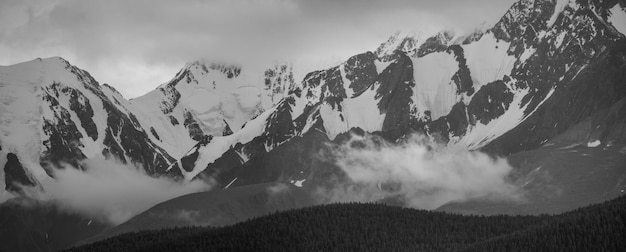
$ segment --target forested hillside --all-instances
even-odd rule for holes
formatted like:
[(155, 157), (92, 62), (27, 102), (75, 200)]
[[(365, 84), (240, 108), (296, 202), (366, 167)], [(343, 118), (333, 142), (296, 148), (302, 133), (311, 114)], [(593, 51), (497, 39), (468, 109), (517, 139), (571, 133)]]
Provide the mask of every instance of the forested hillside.
[(560, 215), (522, 216), (467, 216), (374, 204), (355, 203), (318, 206), (276, 213), (223, 228), (205, 228), (193, 227), (141, 232), (126, 234), (67, 251), (466, 251), (534, 251), (557, 250), (572, 251), (576, 250), (617, 251), (626, 247), (626, 196), (611, 201), (583, 208)]

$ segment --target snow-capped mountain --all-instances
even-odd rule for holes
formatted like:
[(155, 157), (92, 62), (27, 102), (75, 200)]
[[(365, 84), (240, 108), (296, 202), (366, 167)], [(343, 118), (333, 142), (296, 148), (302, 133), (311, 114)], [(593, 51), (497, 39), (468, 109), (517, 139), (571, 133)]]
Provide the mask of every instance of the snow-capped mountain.
[[(337, 66), (309, 73), (300, 83), (294, 81), (290, 66), (279, 65), (265, 71), (263, 79), (250, 78), (239, 66), (212, 63), (202, 60), (189, 63), (170, 81), (141, 97), (127, 101), (110, 86), (99, 84), (86, 72), (59, 58), (42, 59), (0, 68), (1, 111), (0, 128), (0, 165), (4, 163), (8, 187), (14, 182), (36, 186), (38, 179), (55, 175), (51, 165), (66, 161), (80, 168), (80, 159), (111, 156), (121, 160), (141, 164), (148, 173), (156, 176), (165, 175), (186, 179), (218, 177), (252, 160), (259, 160), (295, 137), (305, 136), (309, 132), (321, 132), (331, 140), (353, 128), (376, 132), (393, 141), (413, 132), (423, 133), (445, 144), (505, 154), (536, 148), (601, 109), (607, 109), (626, 96), (626, 39), (614, 16), (624, 15), (625, 3), (616, 1), (520, 0), (512, 6), (495, 25), (463, 34), (446, 30), (434, 34), (416, 33), (397, 33), (374, 51), (356, 55)], [(601, 143), (624, 144), (601, 136), (593, 136)], [(224, 176), (223, 186), (232, 184), (236, 178)]]
[[(143, 96), (128, 101), (113, 88), (106, 84), (100, 85), (89, 73), (74, 66), (62, 58), (39, 59), (11, 66), (0, 67), (0, 162), (3, 168), (3, 181), (7, 190), (16, 192), (19, 188), (14, 183), (31, 186), (39, 186), (39, 180), (54, 177), (55, 168), (68, 163), (80, 169), (80, 161), (86, 158), (113, 158), (142, 166), (147, 173), (156, 176), (166, 175), (176, 178), (183, 178), (180, 169), (168, 169), (176, 166), (178, 160), (199, 141), (210, 135), (222, 136), (236, 133), (245, 122), (263, 112), (262, 95), (278, 99), (277, 94), (264, 94), (271, 91), (253, 85), (253, 81), (244, 78), (241, 67), (197, 61), (188, 64), (170, 81)], [(266, 86), (278, 85), (270, 79)], [(277, 76), (289, 74), (280, 72)]]
[[(179, 157), (205, 135), (213, 135), (217, 136), (228, 135), (239, 130), (246, 121), (262, 112), (261, 98), (262, 90), (243, 75), (241, 67), (230, 65), (214, 64), (203, 61), (196, 61), (187, 64), (173, 79), (147, 94), (129, 101), (135, 107), (159, 121), (147, 123), (150, 125), (163, 125), (163, 127), (155, 128), (154, 141), (163, 143), (165, 149), (171, 154)], [(182, 138), (188, 141), (179, 141), (180, 134), (170, 134), (177, 130), (188, 133), (188, 137)]]
[[(311, 204), (306, 199), (325, 186), (331, 187), (348, 179), (336, 162), (336, 146), (343, 146), (355, 135), (373, 135), (397, 142), (414, 133), (421, 133), (445, 145), (504, 155), (514, 170), (511, 178), (527, 195), (528, 202), (513, 205), (490, 202), (470, 201), (466, 204), (454, 202), (440, 209), (471, 213), (544, 213), (576, 208), (623, 194), (626, 144), (626, 2), (622, 0), (518, 0), (496, 24), (482, 26), (469, 33), (448, 30), (432, 33), (397, 33), (372, 51), (354, 55), (339, 65), (307, 74), (303, 80), (295, 80), (290, 66), (280, 64), (258, 73), (251, 73), (242, 67), (203, 60), (189, 62), (170, 80), (143, 96), (128, 100), (108, 84), (100, 84), (85, 71), (60, 58), (39, 59), (10, 66), (0, 66), (0, 169), (0, 198), (22, 194), (23, 185), (45, 190), (41, 181), (54, 178), (57, 167), (68, 163), (81, 170), (81, 159), (106, 157), (140, 165), (151, 176), (166, 176), (186, 181), (197, 179), (211, 180), (214, 189), (227, 189), (188, 195), (164, 202), (137, 216), (138, 221), (120, 225), (118, 231), (134, 231), (188, 222), (191, 216), (213, 221), (223, 213), (231, 223), (271, 211)], [(66, 216), (35, 209), (31, 212), (3, 203), (6, 220), (2, 226), (12, 235), (2, 247), (25, 243), (42, 248), (59, 239), (68, 244), (106, 229), (105, 225), (74, 215)], [(72, 238), (48, 237), (60, 227)], [(295, 193), (273, 195), (277, 185)]]
[[(423, 34), (395, 34), (375, 51), (356, 55), (339, 65), (328, 69), (309, 73), (304, 80), (271, 110), (249, 122), (257, 126), (241, 129), (244, 138), (228, 137), (227, 141), (219, 137), (197, 145), (182, 161), (180, 167), (191, 171), (191, 175), (214, 177), (229, 173), (249, 160), (262, 158), (267, 153), (293, 138), (314, 130), (323, 132), (332, 140), (337, 135), (356, 127), (369, 132), (379, 132), (392, 142), (411, 132), (421, 132), (443, 143), (471, 149), (481, 149), (498, 154), (508, 154), (539, 147), (598, 110), (608, 108), (626, 96), (626, 41), (623, 30), (618, 30), (614, 16), (623, 15), (626, 3), (614, 1), (535, 1), (523, 0), (515, 3), (495, 25), (486, 29), (478, 29), (472, 33), (461, 35), (446, 31), (427, 36)], [(598, 141), (603, 144), (624, 144), (623, 140), (605, 139), (601, 136), (590, 136), (582, 142)], [(221, 183), (230, 184), (235, 178), (226, 176)], [(287, 176), (286, 181), (298, 180)]]
[(100, 85), (86, 72), (72, 65), (60, 58), (49, 58), (35, 60), (11, 66), (0, 68), (0, 100), (2, 104), (0, 108), (0, 143), (7, 185), (7, 189), (11, 188), (11, 170), (22, 174), (17, 182), (26, 185), (37, 185), (39, 179), (54, 177), (54, 166), (68, 163), (80, 168), (79, 160), (89, 157), (114, 157), (127, 162), (140, 163), (150, 174), (160, 174), (175, 159), (152, 141), (136, 117), (119, 99), (119, 94), (106, 85)]

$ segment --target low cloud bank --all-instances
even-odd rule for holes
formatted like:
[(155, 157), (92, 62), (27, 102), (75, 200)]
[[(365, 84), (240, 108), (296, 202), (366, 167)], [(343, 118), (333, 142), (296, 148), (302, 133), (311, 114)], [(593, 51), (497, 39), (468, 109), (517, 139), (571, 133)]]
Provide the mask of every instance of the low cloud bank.
[(130, 164), (122, 164), (113, 160), (95, 159), (87, 159), (82, 164), (86, 171), (81, 171), (69, 165), (55, 170), (55, 179), (47, 179), (41, 182), (45, 192), (31, 192), (33, 198), (46, 201), (52, 201), (61, 209), (69, 212), (73, 212), (115, 224), (119, 224), (161, 202), (183, 195), (210, 189), (210, 185), (202, 181), (195, 181), (184, 183), (177, 182), (168, 178), (155, 178), (148, 175), (142, 169)]
[(521, 200), (523, 196), (518, 188), (507, 179), (513, 168), (503, 158), (493, 158), (481, 152), (437, 146), (424, 137), (414, 136), (400, 144), (391, 144), (375, 136), (353, 136), (349, 142), (334, 149), (337, 159), (336, 163), (346, 174), (350, 182), (339, 184), (332, 188), (320, 188), (317, 192), (325, 202), (344, 202), (353, 201), (366, 202), (382, 200), (395, 200), (408, 207), (423, 209), (434, 209), (448, 202), (455, 201), (463, 201), (474, 198), (486, 198), (504, 200)]

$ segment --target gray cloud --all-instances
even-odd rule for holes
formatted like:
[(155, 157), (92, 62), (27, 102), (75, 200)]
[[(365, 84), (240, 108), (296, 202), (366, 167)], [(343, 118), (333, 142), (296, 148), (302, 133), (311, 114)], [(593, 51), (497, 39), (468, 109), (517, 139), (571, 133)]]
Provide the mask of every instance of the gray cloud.
[(145, 174), (142, 169), (130, 164), (122, 164), (113, 160), (106, 160), (94, 158), (82, 161), (85, 171), (68, 166), (55, 169), (55, 179), (47, 178), (41, 181), (44, 191), (30, 188), (24, 188), (32, 198), (55, 203), (60, 209), (109, 222), (117, 225), (161, 202), (180, 196), (196, 192), (209, 190), (212, 186), (202, 181), (194, 181), (187, 183), (179, 183), (165, 177), (155, 178)]
[(323, 68), (339, 62), (354, 54), (374, 49), (390, 35), (399, 30), (436, 30), (449, 27), (468, 28), (484, 21), (495, 22), (514, 1), (487, 0), (465, 1), (458, 0), (428, 1), (391, 0), (387, 1), (359, 0), (239, 0), (181, 1), (149, 0), (127, 1), (97, 0), (1, 0), (0, 5), (0, 54), (7, 55), (0, 60), (1, 65), (13, 64), (38, 57), (61, 56), (92, 73), (98, 80), (111, 84), (130, 97), (140, 95), (172, 77), (185, 62), (199, 58), (220, 59), (241, 62), (245, 65), (264, 66), (277, 61), (293, 61), (300, 70), (299, 76), (315, 68)]
[(494, 159), (484, 153), (438, 146), (425, 137), (414, 135), (404, 143), (397, 145), (388, 143), (375, 136), (362, 137), (353, 136), (351, 141), (333, 150), (338, 157), (337, 164), (347, 175), (349, 182), (338, 184), (330, 188), (320, 187), (316, 191), (322, 202), (367, 202), (394, 199), (408, 207), (423, 209), (434, 209), (448, 202), (455, 201), (463, 201), (476, 198), (485, 198), (501, 200), (520, 201), (524, 199), (523, 192), (511, 182), (509, 176), (513, 169), (504, 158)]

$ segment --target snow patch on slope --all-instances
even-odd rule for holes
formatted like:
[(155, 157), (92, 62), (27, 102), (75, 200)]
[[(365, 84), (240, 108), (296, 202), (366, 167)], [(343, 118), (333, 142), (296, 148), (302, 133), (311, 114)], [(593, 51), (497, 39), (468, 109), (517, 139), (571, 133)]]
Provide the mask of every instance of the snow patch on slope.
[(491, 32), (490, 32), (481, 37), (481, 39), (473, 43), (462, 46), (464, 50), (464, 55), (467, 61), (467, 65), (470, 70), (475, 90), (479, 90), (480, 87), (494, 81), (502, 79), (505, 75), (509, 75), (513, 69), (516, 58), (506, 52), (511, 44), (502, 40), (497, 40)]
[(589, 142), (587, 143), (587, 147), (597, 147), (601, 145), (601, 141), (599, 140), (594, 140), (596, 141)]
[(570, 0), (557, 0), (554, 11), (551, 17), (547, 22), (547, 27), (549, 28), (553, 26), (556, 21), (558, 17), (568, 4), (569, 4)]
[(355, 127), (359, 127), (364, 130), (370, 132), (378, 131), (382, 130), (382, 125), (386, 114), (380, 114), (377, 103), (379, 102), (375, 98), (376, 93), (375, 89), (376, 85), (372, 88), (369, 88), (357, 97), (350, 99), (345, 99), (342, 104), (344, 110), (343, 115), (348, 129)]
[(349, 130), (344, 120), (341, 112), (333, 109), (329, 104), (325, 103), (320, 106), (320, 115), (323, 121), (323, 125), (326, 131), (326, 133), (330, 139), (334, 139), (339, 133), (345, 132)]
[(626, 35), (626, 9), (622, 9), (619, 5), (620, 4), (616, 4), (610, 11), (611, 11), (611, 15), (609, 17), (609, 21), (618, 31), (624, 35)]
[(431, 117), (435, 119), (448, 114), (452, 107), (457, 101), (456, 88), (455, 84), (450, 80), (458, 69), (458, 64), (453, 55), (445, 52), (432, 53), (420, 58), (411, 58), (413, 65), (415, 84), (413, 99), (413, 104), (417, 105), (418, 112), (423, 113), (427, 110), (431, 110)]
[(375, 60), (374, 62), (376, 69), (377, 73), (380, 74), (392, 63), (391, 61), (387, 61), (383, 62), (379, 60)]
[(351, 97), (354, 95), (354, 92), (352, 88), (350, 88), (351, 83), (350, 80), (347, 79), (345, 69), (345, 63), (343, 64), (341, 64), (339, 68), (341, 77), (342, 78), (343, 88), (345, 91), (346, 97), (350, 98)]

